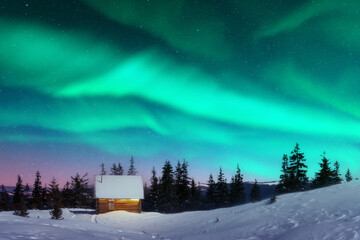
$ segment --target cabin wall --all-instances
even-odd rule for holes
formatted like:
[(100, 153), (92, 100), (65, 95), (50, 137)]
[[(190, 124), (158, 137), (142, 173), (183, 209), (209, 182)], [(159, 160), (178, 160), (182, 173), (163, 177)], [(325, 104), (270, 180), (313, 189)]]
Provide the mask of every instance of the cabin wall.
[[(137, 213), (141, 213), (141, 200), (125, 199), (98, 199), (96, 200), (96, 204), (97, 214), (99, 214), (114, 211), (118, 211), (120, 210)], [(113, 206), (115, 210), (110, 210)]]

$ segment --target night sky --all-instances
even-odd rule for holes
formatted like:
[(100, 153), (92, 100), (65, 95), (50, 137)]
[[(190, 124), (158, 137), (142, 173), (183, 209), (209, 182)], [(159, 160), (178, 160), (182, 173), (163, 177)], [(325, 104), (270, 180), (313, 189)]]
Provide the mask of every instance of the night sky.
[(229, 181), (239, 163), (245, 179), (263, 181), (279, 179), (282, 155), (291, 151), (297, 141), (307, 160), (310, 179), (319, 168), (320, 156), (325, 150), (330, 161), (339, 161), (342, 175), (349, 167), (356, 178), (360, 173), (360, 0), (337, 1), (263, 0), (239, 1), (154, 1), (116, 0), (50, 1), (24, 1), (4, 0), (0, 5), (0, 184), (15, 185), (17, 173), (22, 175), (25, 183), (33, 184), (37, 169), (46, 183), (54, 176), (62, 184), (77, 172), (83, 174), (88, 172), (91, 179), (100, 171), (99, 165), (103, 162), (108, 170), (113, 162), (120, 162), (127, 169), (130, 156), (134, 155), (137, 171), (147, 179), (153, 165), (160, 174), (164, 160), (169, 160), (175, 165), (178, 160), (186, 159), (190, 164), (190, 174), (197, 181), (205, 182), (211, 172), (216, 176), (221, 165)]

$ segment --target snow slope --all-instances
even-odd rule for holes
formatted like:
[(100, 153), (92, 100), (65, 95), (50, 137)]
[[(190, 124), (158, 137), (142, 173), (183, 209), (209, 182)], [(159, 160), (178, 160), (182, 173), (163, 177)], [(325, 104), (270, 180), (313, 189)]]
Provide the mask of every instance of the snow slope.
[(100, 215), (72, 213), (68, 209), (64, 209), (64, 221), (49, 220), (48, 211), (31, 211), (31, 218), (23, 218), (15, 216), (10, 213), (0, 213), (0, 240), (5, 239), (135, 239), (192, 239), (196, 240), (209, 239), (225, 240), (238, 239), (277, 239), (282, 240), (305, 239), (360, 239), (360, 182), (352, 182), (306, 192), (288, 194), (279, 196), (277, 202), (269, 205), (264, 201), (252, 204), (247, 204), (235, 207), (206, 211), (189, 212), (177, 214), (168, 214), (148, 213), (138, 214), (122, 212), (114, 212)]

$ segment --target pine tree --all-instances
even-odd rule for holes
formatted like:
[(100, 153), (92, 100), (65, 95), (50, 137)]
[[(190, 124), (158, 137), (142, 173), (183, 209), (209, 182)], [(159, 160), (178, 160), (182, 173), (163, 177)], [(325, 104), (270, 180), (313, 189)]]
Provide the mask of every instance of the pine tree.
[(63, 188), (61, 193), (62, 197), (63, 206), (67, 208), (72, 207), (73, 203), (72, 205), (73, 194), (72, 189), (70, 187), (70, 183), (67, 181)]
[(120, 162), (119, 162), (117, 166), (115, 163), (113, 164), (111, 170), (110, 168), (111, 174), (112, 175), (123, 175), (123, 168)]
[(189, 203), (189, 186), (188, 167), (188, 163), (184, 160), (182, 164), (178, 161), (175, 171), (174, 176), (175, 174), (175, 184), (176, 198), (175, 207), (180, 211), (184, 211)]
[(49, 212), (52, 217), (52, 219), (62, 219), (61, 199), (61, 194), (57, 183), (55, 178), (53, 178), (49, 186), (49, 196), (52, 208)]
[(137, 173), (137, 172), (134, 165), (134, 158), (132, 155), (130, 161), (130, 166), (128, 172), (127, 176), (128, 175), (136, 175)]
[(0, 192), (1, 204), (0, 209), (4, 211), (9, 211), (11, 207), (10, 202), (10, 197), (4, 185), (1, 185), (1, 194)]
[(313, 185), (317, 187), (321, 187), (328, 186), (332, 184), (333, 184), (334, 175), (334, 171), (330, 168), (330, 163), (328, 159), (327, 159), (325, 155), (326, 153), (324, 152), (322, 156), (322, 161), (323, 162), (319, 163), (321, 168), (320, 171), (320, 172), (315, 173), (315, 178), (313, 182)]
[(18, 175), (18, 179), (14, 192), (13, 201), (14, 215), (22, 216), (25, 217), (29, 214), (24, 200), (24, 189), (22, 184), (22, 180), (20, 176), (21, 175)]
[(291, 186), (290, 181), (290, 176), (288, 162), (288, 158), (287, 154), (284, 154), (282, 160), (282, 171), (281, 169), (282, 174), (280, 175), (280, 179), (279, 183), (276, 187), (276, 191), (281, 193), (282, 192), (287, 192), (289, 191)]
[(122, 166), (120, 162), (119, 161), (117, 168), (117, 175), (123, 175), (123, 173), (124, 171)]
[(212, 174), (210, 174), (208, 182), (208, 186), (206, 194), (206, 203), (208, 207), (209, 208), (211, 209), (215, 207), (216, 205), (216, 184), (215, 182)]
[(149, 205), (150, 210), (157, 211), (158, 211), (159, 192), (159, 182), (157, 177), (156, 176), (156, 171), (154, 166), (152, 170), (152, 175), (150, 179), (149, 196), (148, 202), (150, 206)]
[(257, 183), (257, 181), (255, 178), (255, 182), (253, 186), (252, 187), (250, 195), (250, 201), (253, 202), (261, 201), (262, 200), (260, 192), (260, 189)]
[(190, 188), (189, 190), (190, 179), (188, 173), (188, 167), (189, 165), (187, 161), (185, 160), (184, 159), (181, 167), (182, 169), (181, 183), (182, 197), (181, 199), (186, 202), (189, 198), (189, 194)]
[(37, 171), (36, 174), (35, 182), (34, 182), (32, 194), (32, 208), (35, 209), (43, 209), (43, 207), (41, 199), (42, 188), (41, 185), (41, 177), (39, 171)]
[(100, 175), (106, 175), (106, 172), (104, 163), (103, 162), (100, 166), (101, 168)]
[(190, 210), (195, 210), (199, 208), (200, 206), (200, 192), (197, 186), (196, 186), (194, 178), (192, 178), (190, 186)]
[(304, 155), (305, 154), (300, 151), (299, 145), (297, 142), (296, 145), (294, 149), (291, 153), (290, 158), (289, 174), (290, 180), (289, 179), (290, 186), (290, 190), (293, 191), (298, 191), (305, 190), (307, 187), (308, 183), (308, 179), (306, 175), (307, 171), (306, 169), (307, 167), (304, 162), (306, 162)]
[(216, 185), (216, 197), (217, 201), (216, 202), (218, 206), (223, 206), (227, 204), (229, 196), (227, 182), (226, 184), (226, 179), (223, 172), (221, 166), (219, 172), (219, 173)]
[(85, 206), (86, 204), (86, 196), (88, 189), (88, 184), (87, 173), (82, 176), (79, 175), (79, 173), (75, 173), (77, 174), (73, 177), (71, 177), (71, 188), (73, 195), (73, 206), (76, 207), (80, 208)]
[(113, 175), (118, 175), (117, 167), (115, 163), (114, 162), (110, 170), (112, 176)]
[(19, 210), (20, 208), (21, 198), (25, 197), (24, 196), (24, 191), (22, 183), (22, 180), (20, 175), (18, 175), (18, 180), (16, 186), (14, 190), (13, 201), (13, 206), (14, 210)]
[(174, 199), (173, 200), (175, 211), (181, 211), (184, 206), (183, 206), (181, 198), (182, 198), (182, 188), (181, 184), (182, 176), (182, 170), (180, 161), (178, 161), (174, 172), (174, 186), (175, 194), (176, 198)]
[(43, 189), (42, 187), (41, 196), (41, 201), (42, 207), (43, 209), (47, 209), (49, 208), (48, 203), (48, 190), (46, 186), (46, 184)]
[(162, 175), (159, 188), (160, 188), (159, 201), (159, 205), (158, 205), (160, 213), (161, 212), (172, 212), (176, 211), (174, 204), (175, 194), (174, 189), (174, 185), (173, 187), (174, 182), (173, 169), (170, 162), (166, 161), (162, 169)]
[(332, 179), (333, 184), (338, 184), (342, 182), (342, 178), (339, 176), (341, 176), (340, 171), (340, 163), (339, 165), (338, 161), (335, 161), (334, 165), (333, 176), (333, 181)]
[(31, 206), (30, 202), (32, 201), (31, 196), (30, 188), (28, 182), (25, 186), (24, 191), (24, 200), (27, 208), (31, 208)]
[(243, 177), (240, 169), (238, 164), (236, 173), (234, 177), (232, 177), (230, 187), (230, 200), (232, 204), (240, 204), (245, 203), (245, 194), (243, 182)]
[(353, 179), (349, 169), (349, 167), (345, 175), (346, 182), (349, 182), (353, 180), (351, 179)]

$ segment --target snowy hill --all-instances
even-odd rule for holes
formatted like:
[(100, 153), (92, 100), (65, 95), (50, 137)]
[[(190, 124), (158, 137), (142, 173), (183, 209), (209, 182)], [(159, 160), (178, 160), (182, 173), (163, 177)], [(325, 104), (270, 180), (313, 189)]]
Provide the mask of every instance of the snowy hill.
[(101, 215), (93, 215), (92, 212), (88, 212), (64, 209), (64, 220), (60, 221), (49, 219), (48, 211), (31, 211), (30, 218), (14, 217), (11, 212), (0, 212), (0, 239), (135, 239), (192, 239), (196, 240), (209, 239), (219, 240), (242, 239), (277, 239), (281, 240), (306, 239), (360, 239), (360, 183), (357, 181), (305, 192), (281, 195), (275, 203), (269, 205), (264, 201), (252, 204), (247, 204), (235, 207), (205, 211), (189, 212), (177, 214), (169, 214), (149, 213), (137, 214), (122, 212), (114, 212)]

